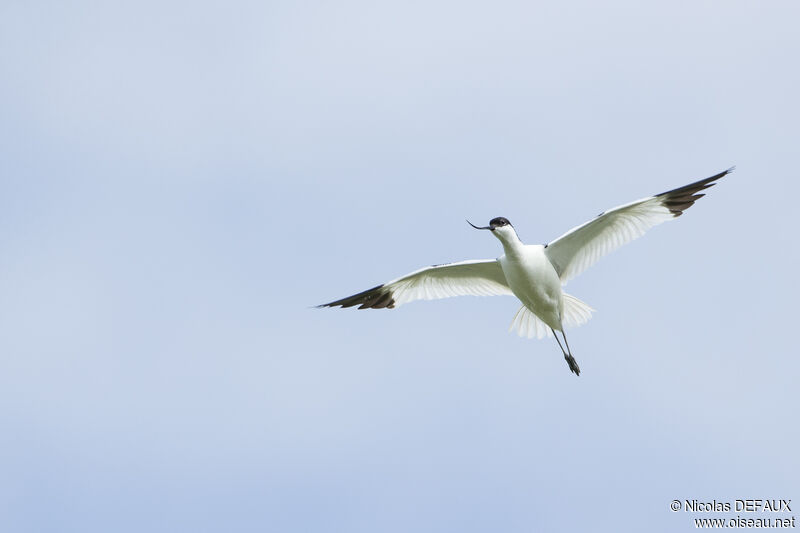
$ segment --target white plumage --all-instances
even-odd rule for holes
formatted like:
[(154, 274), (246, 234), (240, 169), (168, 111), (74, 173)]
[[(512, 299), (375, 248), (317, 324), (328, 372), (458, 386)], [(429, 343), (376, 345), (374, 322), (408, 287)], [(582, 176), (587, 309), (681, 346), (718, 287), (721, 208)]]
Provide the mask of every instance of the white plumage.
[[(552, 337), (554, 333), (550, 327), (523, 304), (515, 315), (509, 328), (509, 331), (516, 331), (519, 336), (523, 337), (540, 339), (546, 337)], [(561, 292), (564, 304), (563, 309), (562, 323), (564, 328), (570, 328), (577, 327), (584, 324), (590, 319), (594, 310), (584, 302), (566, 293)]]
[(471, 260), (424, 268), (397, 279), (383, 285), (392, 291), (395, 307), (420, 299), (429, 300), (468, 295), (475, 296), (513, 295), (507, 284), (505, 277), (499, 263), (494, 259), (488, 260)]
[(676, 216), (663, 203), (658, 197), (649, 197), (614, 208), (585, 223), (570, 230), (547, 246), (546, 253), (564, 283), (580, 274), (602, 257), (633, 240), (644, 235), (647, 230)]

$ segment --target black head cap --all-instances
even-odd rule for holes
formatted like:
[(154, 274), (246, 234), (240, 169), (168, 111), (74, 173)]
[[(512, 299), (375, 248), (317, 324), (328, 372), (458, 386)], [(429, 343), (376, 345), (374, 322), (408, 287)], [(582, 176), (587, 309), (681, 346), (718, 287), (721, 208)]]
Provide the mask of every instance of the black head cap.
[(490, 222), (490, 227), (493, 229), (511, 224), (509, 220), (503, 217), (499, 217), (492, 219)]

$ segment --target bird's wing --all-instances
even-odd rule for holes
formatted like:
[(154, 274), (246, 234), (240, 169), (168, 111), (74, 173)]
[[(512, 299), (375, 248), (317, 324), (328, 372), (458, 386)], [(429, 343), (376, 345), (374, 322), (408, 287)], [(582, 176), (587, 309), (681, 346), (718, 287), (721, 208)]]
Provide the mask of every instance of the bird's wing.
[(704, 194), (698, 194), (701, 190), (714, 186), (714, 182), (734, 170), (733, 166), (726, 171), (682, 187), (620, 206), (602, 213), (593, 219), (572, 229), (554, 241), (546, 245), (545, 251), (563, 283), (581, 273), (603, 256), (623, 245), (643, 235), (648, 229), (661, 223), (679, 216)]
[(430, 300), (465, 295), (485, 296), (494, 295), (512, 295), (501, 267), (496, 259), (490, 260), (471, 260), (427, 267), (416, 271), (402, 277), (349, 297), (318, 306), (319, 307), (351, 307), (359, 304), (359, 309), (374, 308), (393, 308), (412, 301), (421, 299)]

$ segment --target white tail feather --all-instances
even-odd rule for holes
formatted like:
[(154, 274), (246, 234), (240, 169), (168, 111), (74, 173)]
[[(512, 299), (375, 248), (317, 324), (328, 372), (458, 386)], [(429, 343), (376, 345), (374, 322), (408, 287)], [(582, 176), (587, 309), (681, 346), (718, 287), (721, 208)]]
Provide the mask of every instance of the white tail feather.
[(535, 337), (539, 339), (552, 335), (550, 328), (530, 310), (522, 304), (513, 319), (509, 331), (516, 330), (520, 337), (524, 337), (531, 338)]
[[(516, 330), (518, 335), (522, 337), (541, 339), (545, 337), (552, 337), (553, 335), (550, 327), (530, 310), (523, 305), (519, 309), (512, 320), (509, 331)], [(577, 327), (587, 322), (591, 317), (591, 315), (594, 310), (584, 302), (570, 295), (563, 293), (563, 306), (562, 325), (566, 328)]]
[(577, 327), (587, 322), (591, 317), (594, 309), (579, 299), (563, 292), (563, 307), (562, 322), (563, 326), (568, 328)]

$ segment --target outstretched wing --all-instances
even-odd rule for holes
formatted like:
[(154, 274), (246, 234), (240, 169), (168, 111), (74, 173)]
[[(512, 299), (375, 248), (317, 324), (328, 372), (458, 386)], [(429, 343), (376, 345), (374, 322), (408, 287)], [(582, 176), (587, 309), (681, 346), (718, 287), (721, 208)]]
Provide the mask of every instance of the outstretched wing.
[(545, 247), (545, 251), (563, 283), (576, 276), (592, 265), (603, 256), (625, 244), (643, 235), (648, 229), (661, 223), (679, 216), (705, 194), (698, 194), (701, 190), (711, 187), (718, 180), (734, 170), (734, 167), (710, 177), (679, 188), (623, 205), (602, 213), (592, 220), (572, 229)]
[(483, 296), (496, 295), (509, 295), (513, 294), (508, 285), (500, 264), (493, 258), (492, 260), (471, 260), (427, 267), (402, 277), (349, 297), (318, 306), (319, 307), (331, 307), (340, 306), (344, 308), (359, 305), (359, 309), (375, 308), (394, 308), (409, 302), (422, 299), (429, 300), (465, 295)]

